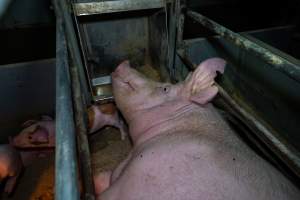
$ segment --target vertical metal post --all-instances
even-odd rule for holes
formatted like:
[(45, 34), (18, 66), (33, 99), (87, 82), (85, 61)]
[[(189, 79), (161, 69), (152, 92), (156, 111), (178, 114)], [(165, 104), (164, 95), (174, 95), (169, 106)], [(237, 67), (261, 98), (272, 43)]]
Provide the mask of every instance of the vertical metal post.
[(4, 16), (9, 6), (13, 1), (14, 0), (1, 0), (0, 3), (0, 19)]
[(59, 13), (57, 12), (56, 51), (56, 130), (55, 169), (55, 200), (79, 200), (78, 177), (78, 171), (76, 157), (76, 142), (75, 137), (76, 137), (74, 124), (71, 91), (71, 84), (69, 74), (67, 49), (65, 36), (62, 24), (62, 19)]
[[(87, 97), (85, 94), (87, 88), (84, 74), (83, 65), (79, 49), (76, 38), (75, 31), (71, 17), (69, 11), (69, 7), (66, 2), (66, 0), (55, 0), (55, 6), (57, 15), (61, 21), (66, 35), (67, 46), (70, 54), (70, 75), (71, 83), (75, 114), (76, 129), (78, 141), (77, 143), (81, 176), (84, 198), (86, 200), (94, 200), (94, 188), (89, 148), (87, 134), (87, 118), (85, 97)], [(63, 172), (60, 176), (64, 176)], [(67, 186), (70, 183), (66, 183)]]
[(168, 69), (170, 74), (171, 80), (172, 81), (174, 81), (175, 77), (175, 70), (174, 66), (175, 60), (176, 51), (177, 29), (177, 20), (180, 13), (179, 14), (180, 8), (180, 0), (172, 0), (172, 1), (168, 7), (168, 11), (167, 15), (168, 19)]
[(57, 5), (57, 6), (61, 13), (63, 20), (63, 24), (66, 36), (68, 49), (70, 50), (70, 57), (72, 61), (73, 59), (74, 64), (77, 68), (79, 73), (80, 78), (80, 82), (83, 94), (85, 98), (84, 99), (84, 103), (89, 102), (91, 96), (89, 92), (89, 89), (87, 80), (85, 74), (86, 74), (84, 69), (82, 60), (80, 50), (78, 43), (75, 29), (73, 24), (73, 20), (70, 12), (72, 8), (71, 7), (70, 1), (66, 0), (54, 0)]
[(177, 49), (184, 48), (183, 46), (184, 46), (183, 38), (184, 26), (185, 16), (182, 12), (183, 8), (184, 10), (186, 6), (186, 0), (181, 0), (180, 2), (179, 9), (179, 13), (177, 23)]

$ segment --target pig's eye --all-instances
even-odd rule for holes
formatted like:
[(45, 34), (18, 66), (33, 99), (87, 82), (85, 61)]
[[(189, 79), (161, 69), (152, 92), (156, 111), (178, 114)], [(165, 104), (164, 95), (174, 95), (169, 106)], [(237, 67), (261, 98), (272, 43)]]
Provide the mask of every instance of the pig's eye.
[(170, 86), (165, 86), (163, 87), (162, 88), (162, 89), (164, 93), (168, 93), (170, 90)]

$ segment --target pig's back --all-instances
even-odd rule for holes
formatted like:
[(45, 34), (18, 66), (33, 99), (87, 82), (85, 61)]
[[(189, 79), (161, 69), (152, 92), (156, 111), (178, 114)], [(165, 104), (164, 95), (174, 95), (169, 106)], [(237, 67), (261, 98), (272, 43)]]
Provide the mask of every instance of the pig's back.
[(226, 199), (300, 199), (299, 192), (288, 181), (271, 166), (253, 153), (247, 150), (242, 151), (235, 141), (233, 146), (216, 142), (197, 133), (179, 133), (166, 134), (160, 135), (146, 142), (133, 152), (127, 163), (123, 164), (124, 169), (116, 169), (118, 174), (114, 174), (111, 187), (101, 195), (101, 200), (111, 200), (115, 199), (132, 200), (166, 200), (175, 200)]

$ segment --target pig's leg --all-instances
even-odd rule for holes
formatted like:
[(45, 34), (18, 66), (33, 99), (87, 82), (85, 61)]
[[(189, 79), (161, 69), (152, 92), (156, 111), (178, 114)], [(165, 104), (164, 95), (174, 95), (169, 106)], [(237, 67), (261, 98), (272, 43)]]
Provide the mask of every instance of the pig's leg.
[(123, 121), (118, 113), (119, 112), (116, 112), (112, 115), (108, 115), (106, 114), (104, 115), (105, 119), (105, 123), (102, 124), (112, 126), (119, 129), (121, 134), (121, 139), (124, 140), (125, 140), (125, 139), (128, 134), (127, 126), (123, 123), (125, 122)]
[(94, 177), (95, 192), (96, 196), (98, 196), (110, 186), (112, 171), (105, 171), (100, 173), (95, 176)]
[(9, 194), (12, 192), (16, 184), (17, 178), (18, 177), (13, 176), (15, 177), (9, 177), (5, 185), (4, 192), (8, 193)]
[(20, 151), (21, 159), (23, 163), (23, 164), (25, 167), (31, 165), (33, 161), (37, 159), (37, 155), (38, 153), (34, 151)]
[(20, 173), (20, 171), (17, 175), (9, 177), (7, 180), (6, 184), (5, 185), (4, 192), (8, 194), (12, 194), (11, 193), (14, 189), (17, 182), (17, 179)]
[(102, 198), (101, 195), (105, 190), (109, 189), (110, 185), (114, 183), (120, 176), (122, 173), (124, 169), (128, 164), (128, 163), (132, 158), (132, 152), (130, 152), (126, 159), (122, 161), (119, 165), (113, 172), (113, 173), (110, 171), (106, 171), (101, 173), (94, 177), (95, 190), (96, 198), (98, 200), (103, 200), (103, 196)]
[(126, 125), (125, 125), (123, 120), (118, 116), (117, 117), (117, 124), (115, 125), (118, 129), (119, 128), (121, 135), (121, 139), (124, 140), (125, 140), (126, 136), (127, 138), (128, 132)]

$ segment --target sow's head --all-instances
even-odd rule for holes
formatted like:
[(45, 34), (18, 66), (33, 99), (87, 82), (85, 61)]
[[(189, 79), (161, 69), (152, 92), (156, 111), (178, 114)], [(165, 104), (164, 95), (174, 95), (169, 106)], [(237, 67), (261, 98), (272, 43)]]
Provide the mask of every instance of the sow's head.
[(171, 103), (177, 101), (188, 101), (202, 105), (206, 104), (214, 98), (218, 91), (217, 87), (214, 84), (214, 79), (218, 72), (223, 73), (225, 68), (226, 62), (220, 58), (210, 58), (199, 64), (194, 72), (190, 73), (184, 81), (180, 83), (174, 84), (157, 82), (149, 79), (130, 66), (129, 61), (125, 61), (120, 64), (112, 74), (112, 78), (113, 94), (117, 105), (128, 122), (137, 112), (144, 112), (155, 107), (158, 107), (166, 103)]

